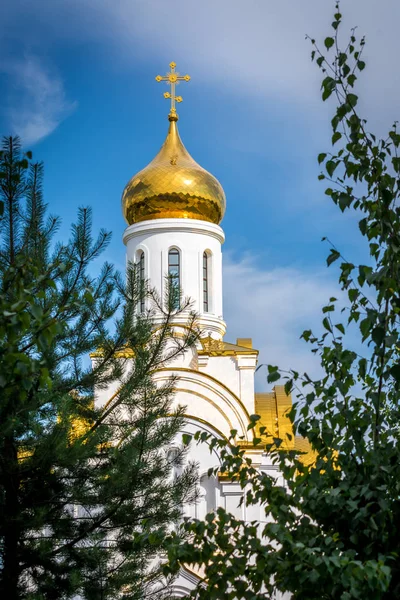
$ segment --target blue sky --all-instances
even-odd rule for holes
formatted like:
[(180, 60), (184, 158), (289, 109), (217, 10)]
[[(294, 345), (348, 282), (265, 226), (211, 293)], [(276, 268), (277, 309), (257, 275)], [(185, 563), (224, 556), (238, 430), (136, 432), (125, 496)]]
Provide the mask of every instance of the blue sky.
[[(335, 272), (325, 270), (326, 246), (319, 240), (326, 235), (355, 263), (364, 252), (352, 215), (342, 215), (324, 194), (324, 187), (318, 180), (317, 153), (329, 149), (331, 105), (324, 106), (319, 98), (320, 72), (310, 61), (310, 48), (304, 33), (323, 39), (328, 34), (334, 3), (330, 0), (245, 0), (169, 0), (37, 0), (4, 0), (0, 30), (0, 132), (21, 134), (36, 159), (45, 161), (45, 193), (52, 212), (61, 215), (65, 234), (80, 205), (93, 206), (95, 227), (113, 230), (113, 240), (106, 257), (122, 269), (125, 253), (121, 238), (125, 226), (120, 209), (121, 192), (129, 179), (155, 156), (167, 133), (168, 102), (163, 98), (164, 84), (156, 83), (154, 75), (166, 73), (170, 60), (176, 61), (178, 71), (192, 75), (191, 82), (178, 88), (185, 101), (179, 107), (181, 137), (192, 156), (220, 180), (227, 195), (227, 212), (222, 225), (225, 232), (225, 316), (228, 323), (227, 339), (234, 341), (236, 336), (253, 337), (263, 360), (302, 368), (313, 368), (307, 347), (297, 339), (303, 328), (319, 322), (319, 309), (335, 288)], [(362, 106), (374, 129), (382, 134), (399, 114), (400, 75), (397, 64), (400, 42), (397, 32), (400, 10), (397, 0), (342, 0), (346, 31), (356, 24), (367, 37), (367, 69), (360, 87)]]

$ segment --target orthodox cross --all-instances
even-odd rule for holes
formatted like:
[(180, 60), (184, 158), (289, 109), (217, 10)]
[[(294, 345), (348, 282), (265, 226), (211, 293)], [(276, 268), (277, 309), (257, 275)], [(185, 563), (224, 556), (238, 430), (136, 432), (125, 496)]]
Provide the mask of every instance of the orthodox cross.
[(156, 75), (156, 82), (165, 81), (171, 86), (171, 92), (165, 92), (164, 97), (171, 100), (171, 107), (169, 116), (177, 118), (176, 107), (176, 103), (179, 103), (183, 100), (181, 96), (176, 96), (176, 85), (181, 81), (190, 81), (190, 76), (188, 75), (180, 76), (175, 70), (176, 66), (176, 62), (171, 62), (169, 66), (171, 70), (164, 76)]

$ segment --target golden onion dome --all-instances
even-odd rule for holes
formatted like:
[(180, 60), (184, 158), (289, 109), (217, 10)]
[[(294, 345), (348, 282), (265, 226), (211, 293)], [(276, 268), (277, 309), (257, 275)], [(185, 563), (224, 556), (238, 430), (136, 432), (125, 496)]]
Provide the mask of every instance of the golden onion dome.
[(181, 141), (178, 131), (177, 122), (178, 118), (176, 114), (170, 114), (168, 118), (170, 122), (168, 134), (164, 143), (156, 157), (142, 170), (131, 179), (126, 186), (122, 198), (122, 205), (124, 217), (129, 224), (140, 222), (145, 220), (163, 218), (177, 218), (198, 219), (219, 224), (223, 217), (226, 204), (225, 195), (222, 187), (216, 178), (200, 166), (190, 155)]

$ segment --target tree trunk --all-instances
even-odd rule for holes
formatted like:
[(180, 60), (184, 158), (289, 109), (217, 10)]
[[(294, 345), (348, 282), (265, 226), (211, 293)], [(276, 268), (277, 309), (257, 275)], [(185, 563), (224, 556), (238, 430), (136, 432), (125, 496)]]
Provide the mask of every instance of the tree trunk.
[(0, 582), (0, 598), (4, 598), (4, 600), (19, 600), (19, 578), (20, 574), (19, 555), (18, 550), (20, 538), (20, 528), (18, 523), (19, 503), (18, 493), (20, 482), (17, 450), (13, 438), (9, 437), (5, 442), (5, 450), (4, 455), (6, 470), (4, 477), (4, 490), (5, 494), (4, 515), (4, 541), (2, 579)]

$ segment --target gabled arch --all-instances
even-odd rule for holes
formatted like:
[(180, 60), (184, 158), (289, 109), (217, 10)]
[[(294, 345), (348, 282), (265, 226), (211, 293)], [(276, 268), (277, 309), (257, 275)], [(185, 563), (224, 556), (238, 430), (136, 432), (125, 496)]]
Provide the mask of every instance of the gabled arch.
[(159, 369), (155, 375), (157, 381), (163, 382), (173, 374), (178, 377), (175, 387), (175, 403), (186, 407), (186, 415), (209, 424), (223, 437), (229, 438), (232, 430), (236, 430), (238, 438), (242, 437), (243, 441), (252, 439), (254, 432), (246, 430), (250, 420), (250, 416), (240, 398), (215, 378), (203, 372), (181, 367)]

